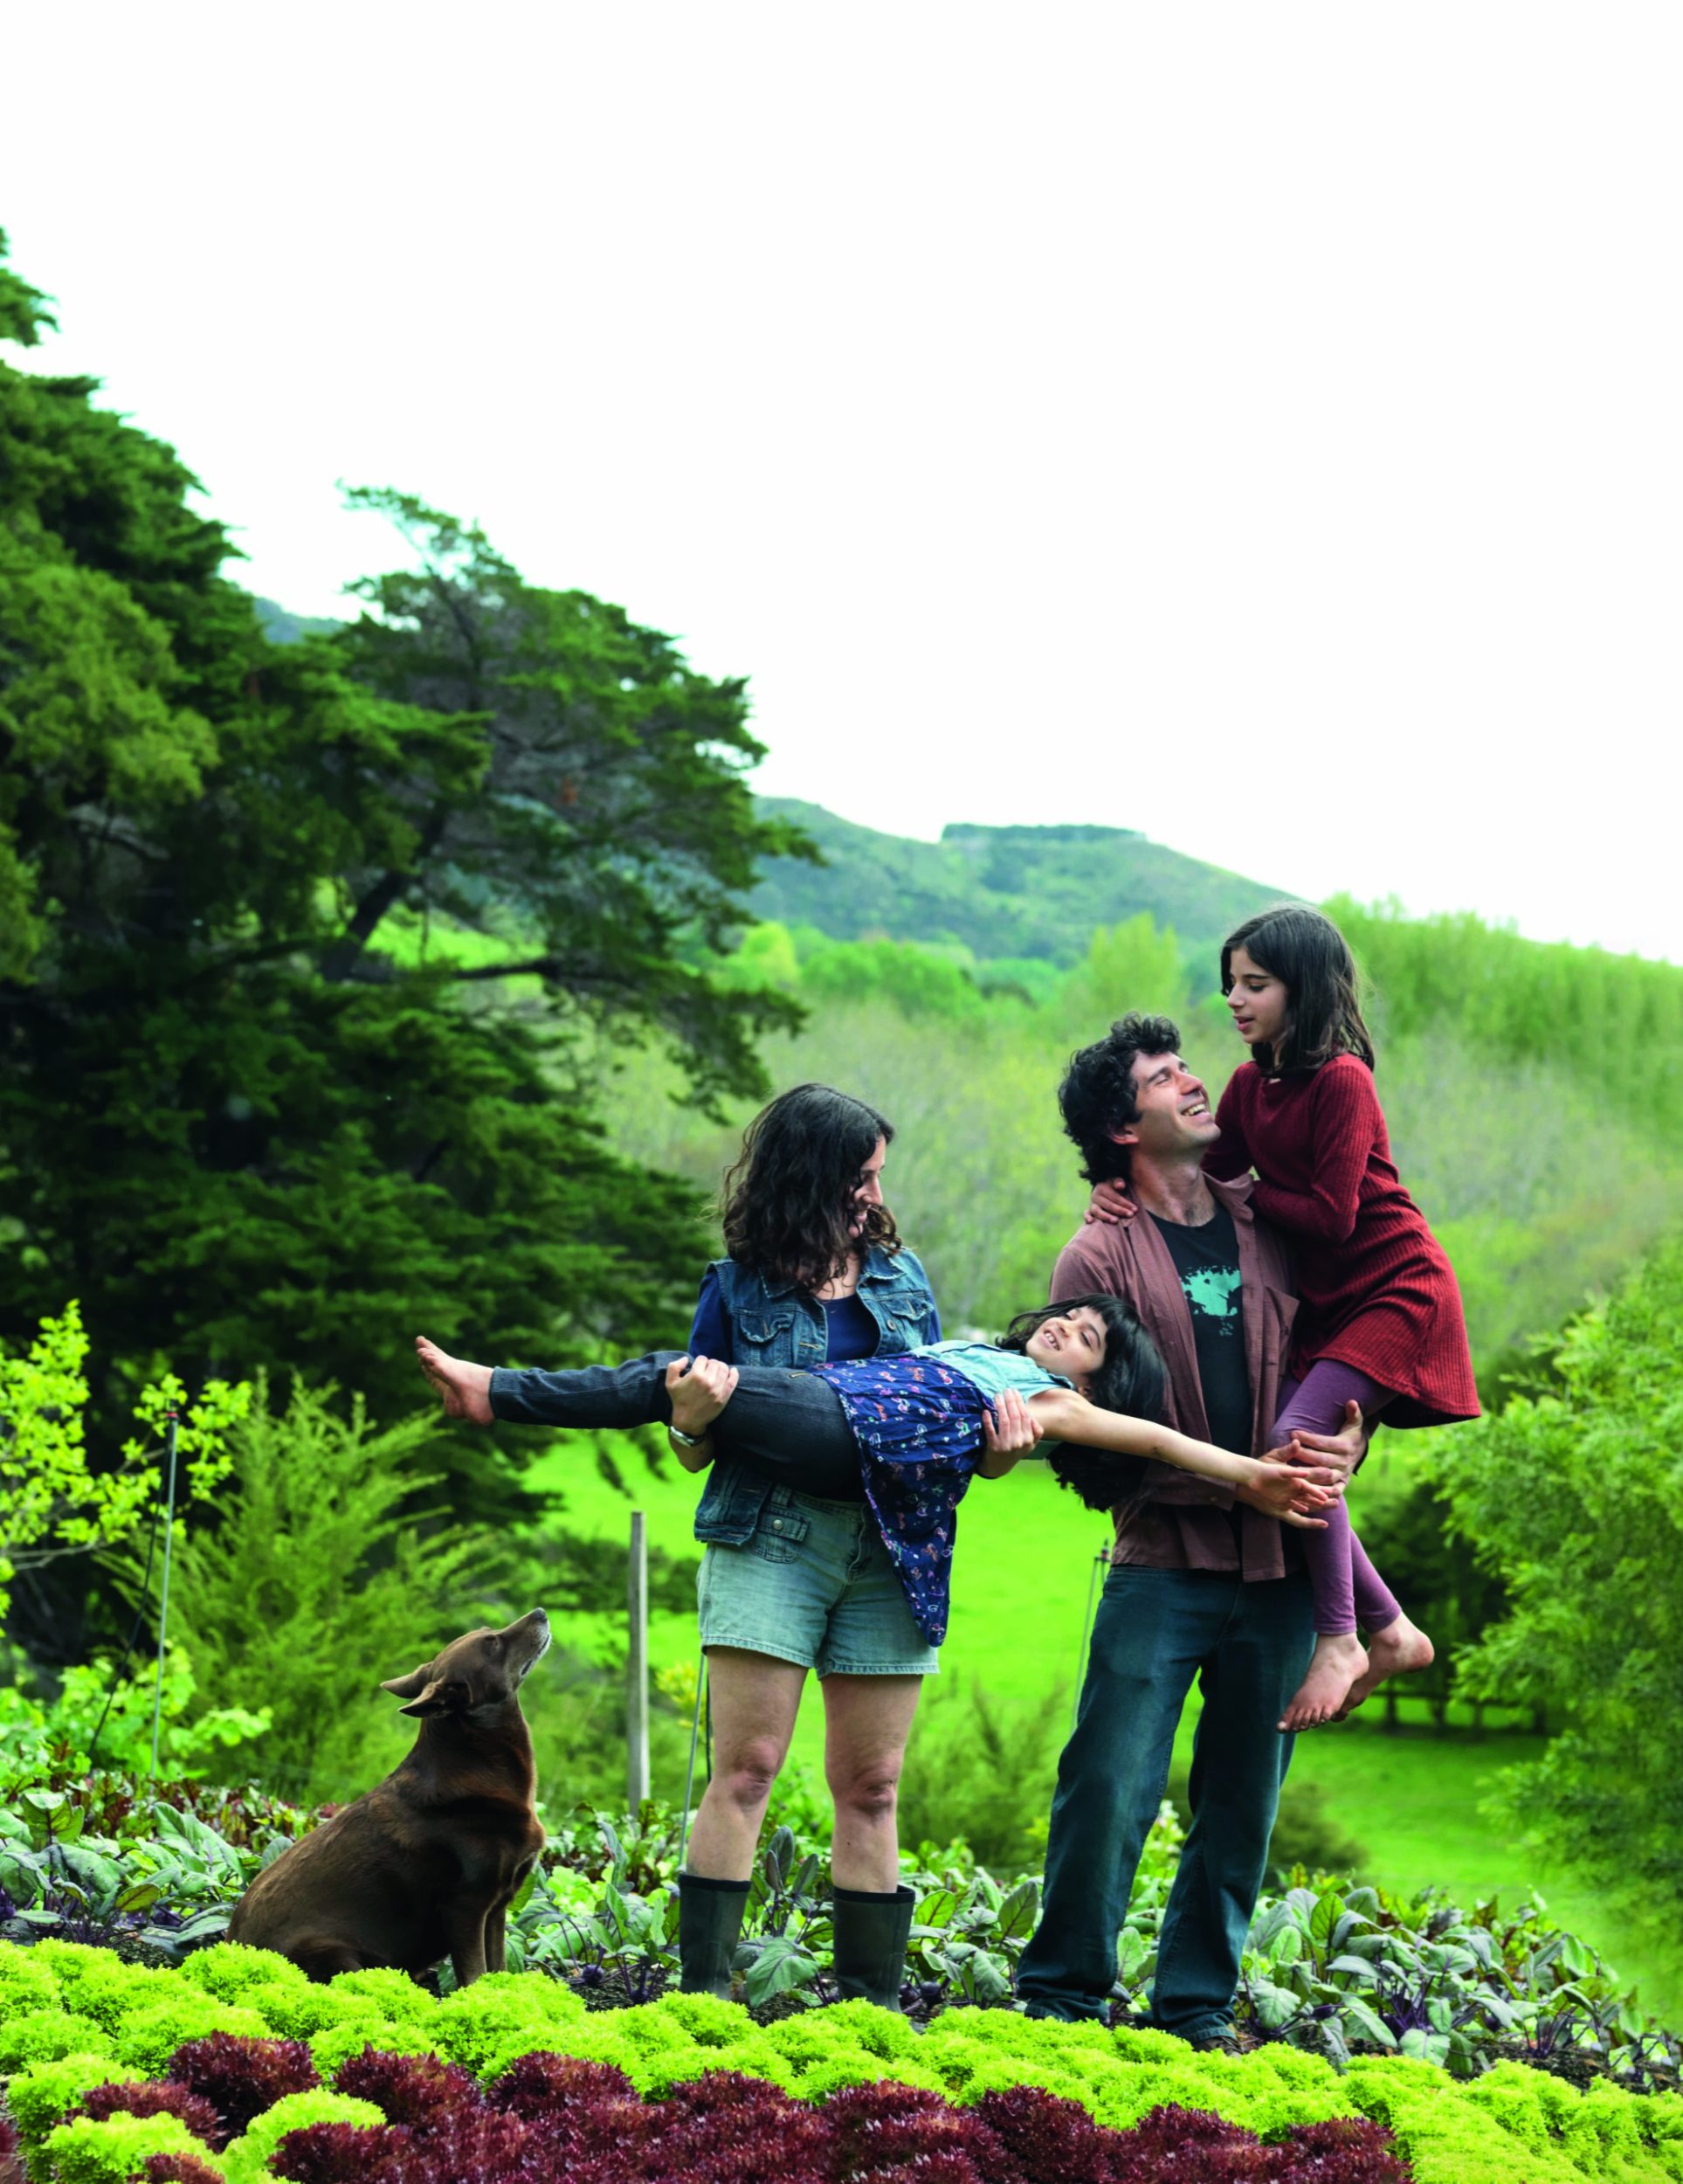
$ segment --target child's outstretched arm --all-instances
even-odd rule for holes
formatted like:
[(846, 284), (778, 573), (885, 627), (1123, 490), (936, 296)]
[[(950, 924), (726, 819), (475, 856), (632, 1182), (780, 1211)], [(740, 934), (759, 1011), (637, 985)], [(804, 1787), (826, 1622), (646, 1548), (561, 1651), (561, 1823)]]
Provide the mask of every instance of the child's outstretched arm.
[(1342, 1494), (1342, 1477), (1335, 1469), (1260, 1461), (1199, 1441), (1161, 1424), (1099, 1408), (1072, 1392), (1056, 1391), (1035, 1395), (1030, 1406), (1048, 1437), (1075, 1444), (1163, 1462), (1246, 1492), (1252, 1503), (1284, 1521), (1307, 1528), (1321, 1528), (1323, 1520), (1314, 1514)]

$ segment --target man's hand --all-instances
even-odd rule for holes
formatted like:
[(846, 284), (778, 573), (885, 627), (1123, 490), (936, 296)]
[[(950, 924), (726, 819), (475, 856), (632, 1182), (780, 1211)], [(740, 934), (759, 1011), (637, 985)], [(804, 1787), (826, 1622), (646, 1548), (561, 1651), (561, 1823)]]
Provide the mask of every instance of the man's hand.
[[(703, 1436), (729, 1401), (739, 1378), (737, 1368), (700, 1355), (676, 1358), (666, 1370), (665, 1381), (671, 1400), (673, 1427), (693, 1437)], [(679, 1458), (700, 1456), (700, 1451), (683, 1451)], [(686, 1468), (700, 1468), (692, 1462)]]
[(1017, 1391), (1007, 1388), (996, 1400), (994, 1414), (983, 1413), (983, 1441), (986, 1453), (977, 1469), (983, 1477), (997, 1477), (1011, 1469), (1023, 1455), (1032, 1449), (1042, 1436), (1044, 1427)]
[(1300, 1430), (1294, 1432), (1288, 1447), (1270, 1452), (1268, 1460), (1310, 1465), (1335, 1472), (1346, 1482), (1364, 1456), (1369, 1438), (1360, 1406), (1353, 1400), (1346, 1403), (1343, 1427), (1335, 1437)]
[(1100, 1223), (1105, 1225), (1126, 1224), (1135, 1217), (1139, 1208), (1120, 1178), (1103, 1178), (1094, 1186), (1083, 1217), (1084, 1224)]
[(1338, 1499), (1342, 1491), (1342, 1479), (1328, 1470), (1310, 1470), (1300, 1466), (1265, 1459), (1259, 1464), (1257, 1475), (1246, 1487), (1236, 1490), (1236, 1498), (1243, 1498), (1264, 1513), (1300, 1528), (1325, 1529), (1325, 1519), (1314, 1513)]

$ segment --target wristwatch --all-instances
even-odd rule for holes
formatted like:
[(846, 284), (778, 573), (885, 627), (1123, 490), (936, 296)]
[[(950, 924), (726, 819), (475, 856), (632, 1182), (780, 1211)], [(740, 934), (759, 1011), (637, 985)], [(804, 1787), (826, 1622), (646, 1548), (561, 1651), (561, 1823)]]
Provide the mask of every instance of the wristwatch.
[(692, 1435), (685, 1433), (669, 1423), (666, 1427), (669, 1438), (686, 1448), (693, 1449), (702, 1445), (707, 1438), (706, 1433), (700, 1435)]

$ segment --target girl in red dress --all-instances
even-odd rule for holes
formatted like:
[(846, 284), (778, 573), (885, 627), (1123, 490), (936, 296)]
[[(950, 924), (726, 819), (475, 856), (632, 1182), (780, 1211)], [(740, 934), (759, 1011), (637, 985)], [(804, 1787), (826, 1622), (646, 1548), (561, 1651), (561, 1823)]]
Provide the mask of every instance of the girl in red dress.
[[(1358, 1005), (1355, 966), (1342, 933), (1318, 910), (1289, 904), (1242, 923), (1222, 949), (1222, 985), (1237, 1031), (1252, 1053), (1231, 1078), (1217, 1109), (1221, 1137), (1204, 1161), (1208, 1173), (1231, 1179), (1256, 1169), (1252, 1202), (1258, 1213), (1294, 1240), (1300, 1296), (1288, 1380), (1271, 1445), (1284, 1445), (1293, 1429), (1335, 1431), (1348, 1398), (1359, 1400), (1366, 1419), (1399, 1427), (1435, 1425), (1477, 1417), (1479, 1407), (1458, 1285), (1448, 1260), (1393, 1165), (1373, 1075), (1374, 1050)], [(1310, 1667), (1279, 1727), (1297, 1731), (1343, 1715), (1389, 1675), (1428, 1665), (1433, 1649), (1379, 1579), (1339, 1503), (1327, 1511), (1327, 1529), (1305, 1535), (1305, 1553), (1315, 1596), (1316, 1644)]]

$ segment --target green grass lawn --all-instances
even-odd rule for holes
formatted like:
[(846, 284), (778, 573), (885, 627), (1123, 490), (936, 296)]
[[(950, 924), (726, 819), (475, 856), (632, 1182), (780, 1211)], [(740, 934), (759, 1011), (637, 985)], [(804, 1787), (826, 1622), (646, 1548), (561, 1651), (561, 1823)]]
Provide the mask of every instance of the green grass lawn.
[[(1596, 1890), (1568, 1873), (1544, 1869), (1479, 1808), (1490, 1779), (1502, 1767), (1538, 1754), (1541, 1740), (1512, 1729), (1477, 1736), (1464, 1723), (1436, 1736), (1414, 1707), (1398, 1733), (1387, 1733), (1378, 1715), (1299, 1738), (1293, 1773), (1322, 1786), (1328, 1817), (1367, 1849), (1367, 1877), (1406, 1892), (1432, 1885), (1463, 1904), (1499, 1894), (1508, 1904), (1537, 1888), (1553, 1913), (1609, 1957), (1624, 1977), (1637, 1981), (1645, 2004), (1676, 2023), (1683, 2015), (1683, 1976), (1662, 1926), (1645, 1932), (1610, 1911)], [(1108, 1538), (1107, 1524), (1058, 1488), (1042, 1465), (1026, 1464), (1001, 1482), (977, 1483), (961, 1510), (950, 1631), (942, 1655), (946, 1670), (976, 1681), (1009, 1709), (1057, 1705), (1065, 1718), (1078, 1676), (1095, 1554)], [(628, 1448), (623, 1468), (635, 1499), (618, 1495), (583, 1454), (559, 1441), (534, 1462), (532, 1483), (565, 1494), (565, 1524), (608, 1543), (627, 1538), (631, 1508), (645, 1510), (651, 1542), (678, 1554), (695, 1552), (691, 1528), (698, 1485), (680, 1472), (660, 1482)], [(696, 1657), (693, 1621), (671, 1614), (651, 1620), (651, 1659), (655, 1669)], [(821, 1779), (822, 1712), (812, 1702), (804, 1708), (791, 1756)], [(594, 1651), (622, 1639), (602, 1618), (571, 1618), (557, 1625), (562, 1642)], [(1183, 1758), (1190, 1745), (1191, 1710), (1180, 1738)]]

